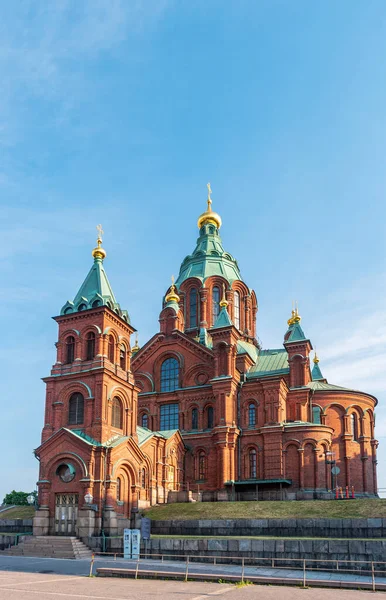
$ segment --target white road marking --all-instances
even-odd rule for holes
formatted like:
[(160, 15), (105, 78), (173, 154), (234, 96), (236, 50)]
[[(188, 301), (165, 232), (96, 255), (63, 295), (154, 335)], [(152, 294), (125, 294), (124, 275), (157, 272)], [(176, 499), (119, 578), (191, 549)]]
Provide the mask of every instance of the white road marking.
[[(67, 581), (68, 583), (68, 575), (67, 577), (58, 579), (40, 580), (26, 581), (18, 583), (12, 583), (13, 586), (36, 584), (47, 583), (62, 581)], [(0, 584), (0, 589), (4, 588), (9, 586), (9, 582), (8, 584)], [(72, 579), (84, 579), (84, 577), (78, 576), (73, 576)]]
[[(47, 595), (51, 595), (57, 597), (61, 596), (67, 598), (88, 598), (92, 600), (106, 600), (106, 595), (102, 597), (100, 596), (81, 594), (62, 593), (58, 592), (54, 592), (39, 590), (23, 590), (23, 594), (39, 594), (40, 596), (43, 594)], [(20, 589), (8, 588), (2, 587), (1, 590), (20, 593), (21, 591)], [(127, 600), (127, 595), (125, 598), (108, 596), (109, 600)]]
[(194, 597), (190, 600), (208, 600), (209, 597), (217, 595), (220, 595), (236, 589), (233, 587), (226, 587), (228, 588), (223, 588), (218, 590), (214, 592), (209, 593)]

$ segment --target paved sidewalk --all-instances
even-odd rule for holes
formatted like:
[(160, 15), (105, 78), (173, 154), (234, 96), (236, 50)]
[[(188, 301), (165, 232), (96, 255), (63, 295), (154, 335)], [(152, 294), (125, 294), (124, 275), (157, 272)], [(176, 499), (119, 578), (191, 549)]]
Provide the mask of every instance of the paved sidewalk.
[[(303, 585), (304, 579), (304, 573), (302, 569), (271, 568), (263, 567), (249, 567), (245, 566), (244, 571), (240, 565), (219, 564), (215, 565), (206, 563), (193, 562), (171, 561), (150, 560), (141, 559), (138, 563), (138, 576), (156, 574), (161, 577), (173, 574), (185, 577), (187, 570), (189, 578), (193, 577), (201, 579), (225, 579), (229, 577), (233, 581), (248, 580), (263, 583), (278, 583)], [(344, 573), (337, 571), (313, 571), (306, 569), (305, 578), (306, 585), (328, 585), (332, 587), (360, 587), (368, 589), (372, 587), (372, 576), (358, 573)], [(137, 569), (137, 561), (119, 559), (115, 561), (111, 560), (109, 565), (100, 563), (106, 563), (106, 559), (97, 558), (95, 565), (99, 576), (134, 576)], [(377, 576), (374, 579), (377, 590), (386, 590), (386, 578)]]

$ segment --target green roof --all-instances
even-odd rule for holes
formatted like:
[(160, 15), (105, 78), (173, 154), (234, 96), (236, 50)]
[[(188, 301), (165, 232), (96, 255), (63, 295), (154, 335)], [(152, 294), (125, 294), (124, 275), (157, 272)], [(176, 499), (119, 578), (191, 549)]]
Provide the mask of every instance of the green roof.
[(295, 322), (290, 325), (285, 335), (285, 342), (293, 342), (302, 341), (307, 339), (301, 327), (299, 322)]
[(192, 254), (187, 256), (181, 264), (179, 275), (176, 282), (176, 286), (178, 289), (185, 280), (191, 277), (195, 277), (199, 279), (203, 282), (208, 278), (215, 275), (225, 278), (230, 284), (236, 280), (242, 280), (237, 261), (228, 253), (224, 249), (222, 245), (222, 241), (217, 228), (212, 224), (204, 224), (201, 228), (196, 247)]
[(104, 443), (99, 442), (87, 435), (80, 429), (74, 429), (62, 428), (64, 429), (74, 435), (75, 435), (90, 445), (102, 447), (115, 447), (128, 440), (129, 438), (128, 436), (124, 436), (116, 435), (111, 438)]
[(308, 387), (314, 390), (315, 391), (338, 391), (347, 392), (364, 393), (357, 390), (343, 387), (332, 384), (330, 384), (324, 381), (312, 381), (308, 383), (306, 387)]
[(220, 311), (212, 328), (210, 329), (216, 329), (224, 327), (228, 327), (233, 325), (226, 307), (222, 306)]
[(289, 374), (288, 355), (285, 349), (272, 349), (270, 350), (261, 350), (258, 356), (256, 364), (252, 366), (247, 375), (247, 379), (274, 375)]
[(318, 363), (314, 363), (314, 366), (312, 370), (311, 376), (313, 381), (323, 380), (325, 379), (322, 374), (321, 370)]
[(165, 439), (168, 439), (174, 435), (178, 430), (178, 429), (159, 431), (152, 431), (146, 428), (137, 425), (137, 430), (138, 440), (139, 446), (143, 445), (147, 441), (154, 436), (161, 437)]
[(73, 301), (67, 301), (61, 310), (60, 314), (62, 315), (98, 307), (99, 306), (107, 306), (128, 322), (130, 322), (129, 316), (126, 310), (122, 310), (114, 295), (113, 291), (107, 277), (103, 264), (102, 258), (94, 258), (94, 262), (86, 278), (80, 288)]
[(258, 356), (258, 348), (252, 344), (243, 340), (239, 340), (237, 343), (237, 353), (238, 355), (243, 354), (248, 354), (252, 360), (256, 363)]

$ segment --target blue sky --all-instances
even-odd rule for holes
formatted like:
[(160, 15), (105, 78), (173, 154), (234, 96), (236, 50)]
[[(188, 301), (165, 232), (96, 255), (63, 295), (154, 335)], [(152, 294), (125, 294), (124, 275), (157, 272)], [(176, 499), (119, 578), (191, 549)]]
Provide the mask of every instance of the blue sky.
[(0, 2), (0, 166), (1, 304), (3, 340), (1, 347), (1, 455), (0, 501), (11, 488), (33, 490), (38, 466), (31, 451), (40, 444), (45, 392), (41, 377), (48, 375), (55, 358), (56, 324), (51, 320), (68, 298), (72, 300), (91, 265), (96, 223), (103, 223), (106, 270), (120, 304), (127, 309), (143, 343), (157, 330), (162, 295), (186, 254), (193, 250), (197, 236), (196, 219), (205, 208), (207, 180), (213, 187), (213, 208), (223, 216), (222, 238), (226, 249), (237, 258), (245, 281), (256, 290), (259, 302), (258, 333), (265, 347), (281, 347), (293, 298), (299, 301), (302, 325), (320, 354), (322, 370), (330, 382), (367, 391), (379, 397), (376, 432), (379, 442), (379, 485), (386, 488), (386, 307), (386, 201), (386, 8), (383, 0), (373, 2), (286, 0), (72, 0)]

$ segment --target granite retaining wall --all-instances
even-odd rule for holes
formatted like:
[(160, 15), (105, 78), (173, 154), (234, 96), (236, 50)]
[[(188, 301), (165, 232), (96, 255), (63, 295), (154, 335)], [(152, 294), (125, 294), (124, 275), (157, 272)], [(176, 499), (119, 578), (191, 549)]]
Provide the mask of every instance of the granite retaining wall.
[[(146, 545), (142, 540), (141, 553), (158, 560), (163, 555), (163, 560), (171, 559), (182, 560), (186, 556), (190, 556), (192, 561), (207, 562), (213, 562), (215, 556), (218, 562), (240, 564), (243, 557), (246, 561), (245, 565), (302, 567), (304, 558), (307, 562), (307, 569), (312, 567), (333, 570), (337, 569), (342, 571), (350, 569), (364, 571), (371, 571), (371, 562), (374, 562), (374, 568), (380, 572), (376, 575), (386, 575), (386, 553), (386, 541), (381, 540), (325, 539), (316, 540), (296, 539), (192, 539), (151, 539)], [(121, 553), (123, 545), (122, 538), (107, 538), (107, 551)], [(312, 564), (316, 560), (320, 562)], [(359, 561), (354, 563), (348, 561)]]
[(305, 519), (248, 519), (226, 520), (194, 520), (152, 521), (151, 530), (153, 534), (166, 535), (213, 536), (217, 537), (226, 536), (245, 536), (300, 537), (347, 538), (386, 538), (386, 518), (352, 519)]
[(7, 533), (27, 533), (32, 532), (33, 528), (33, 519), (0, 519), (0, 534)]

